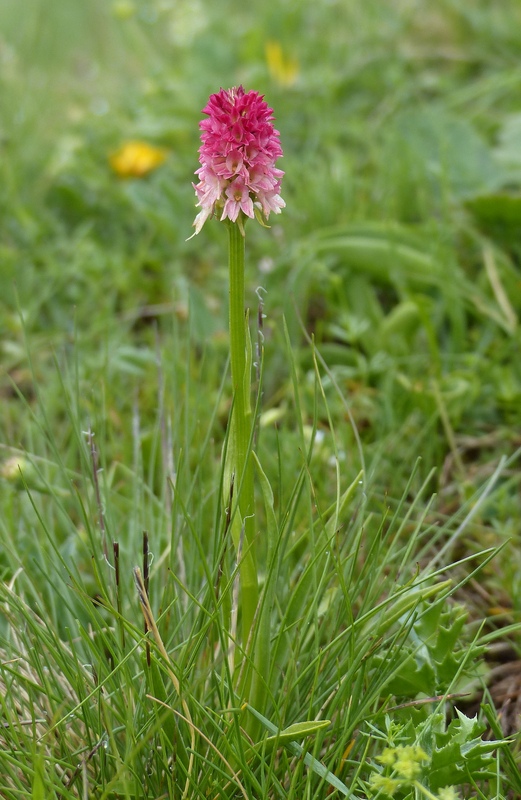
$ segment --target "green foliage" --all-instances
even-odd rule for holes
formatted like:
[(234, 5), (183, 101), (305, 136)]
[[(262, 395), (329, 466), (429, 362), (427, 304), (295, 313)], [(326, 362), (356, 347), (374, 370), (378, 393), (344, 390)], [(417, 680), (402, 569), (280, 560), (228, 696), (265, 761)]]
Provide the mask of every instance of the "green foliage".
[[(520, 579), (518, 450), (521, 401), (519, 244), (521, 8), (517, 0), (383, 4), (377, 0), (247, 5), (236, 0), (93, 0), (89, 4), (48, 0), (0, 3), (0, 332), (2, 341), (0, 447), (0, 796), (37, 798), (290, 798), (337, 796), (453, 797), (470, 791), (485, 797), (519, 796), (518, 735), (505, 738), (491, 693), (476, 719), (463, 703), (477, 703), (494, 642), (518, 652)], [(226, 236), (216, 221), (191, 241), (200, 111), (211, 91), (240, 83), (265, 93), (282, 131), (285, 211), (269, 231), (249, 226), (245, 289), (257, 365), (259, 425), (255, 443), (256, 537), (260, 602), (253, 622), (251, 658), (227, 621), (242, 624), (235, 602), (240, 569), (227, 522), (227, 497), (222, 462), (232, 392), (228, 370)], [(110, 165), (110, 155), (131, 139), (167, 149), (166, 162), (142, 178), (119, 178)], [(132, 570), (149, 571), (147, 634)]]
[(421, 736), (427, 748), (430, 744), (431, 762), (431, 770), (429, 776), (429, 781), (432, 788), (437, 790), (445, 786), (454, 784), (459, 785), (467, 783), (470, 775), (476, 781), (488, 777), (494, 777), (495, 771), (495, 762), (493, 754), (501, 744), (505, 745), (506, 741), (483, 741), (482, 736), (485, 728), (484, 724), (478, 722), (476, 718), (468, 718), (456, 708), (457, 718), (452, 721), (444, 732), (434, 732), (431, 740), (428, 744), (425, 736)]
[[(497, 242), (507, 252), (519, 256), (519, 245), (518, 234), (521, 217), (521, 199), (518, 195), (496, 193), (480, 195), (468, 201), (466, 205), (475, 219), (480, 230), (493, 241)], [(508, 296), (513, 292), (514, 306), (518, 306), (518, 287), (515, 281), (509, 280), (508, 285)]]
[(430, 696), (436, 696), (450, 687), (450, 691), (455, 691), (466, 674), (475, 670), (483, 651), (475, 642), (471, 643), (465, 641), (467, 616), (466, 609), (459, 607), (444, 608), (442, 604), (431, 604), (428, 606), (418, 607), (416, 611), (418, 616), (411, 627), (407, 643), (404, 649), (402, 663), (389, 688), (395, 695), (406, 697), (415, 697), (420, 693)]
[(397, 728), (387, 719), (387, 732), (392, 738), (392, 744), (384, 749), (381, 755), (375, 759), (382, 766), (371, 774), (370, 783), (371, 790), (381, 796), (406, 797), (414, 786), (421, 796), (445, 798), (449, 787), (461, 786), (472, 782), (476, 783), (494, 777), (495, 771), (494, 752), (507, 745), (506, 740), (485, 741), (482, 736), (486, 727), (475, 718), (470, 718), (456, 709), (456, 718), (446, 725), (444, 714), (435, 712), (419, 725), (415, 725), (411, 720), (403, 726)]

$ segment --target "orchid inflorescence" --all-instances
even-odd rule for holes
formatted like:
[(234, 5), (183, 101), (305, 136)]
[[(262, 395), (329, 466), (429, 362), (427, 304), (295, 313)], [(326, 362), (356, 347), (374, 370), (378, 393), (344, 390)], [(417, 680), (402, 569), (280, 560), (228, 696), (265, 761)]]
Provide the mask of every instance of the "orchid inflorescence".
[(202, 144), (199, 150), (201, 167), (196, 171), (200, 182), (194, 185), (197, 197), (197, 207), (201, 208), (194, 221), (195, 233), (199, 232), (208, 218), (218, 213), (221, 220), (228, 219), (242, 226), (243, 214), (252, 219), (255, 215), (260, 219), (260, 211), (267, 220), (270, 212), (279, 213), (285, 204), (279, 193), (283, 171), (275, 167), (276, 160), (283, 155), (278, 132), (273, 125), (273, 111), (258, 92), (252, 91), (247, 92), (241, 86), (227, 90), (221, 89), (218, 93), (211, 95), (203, 111), (209, 117), (200, 122)]

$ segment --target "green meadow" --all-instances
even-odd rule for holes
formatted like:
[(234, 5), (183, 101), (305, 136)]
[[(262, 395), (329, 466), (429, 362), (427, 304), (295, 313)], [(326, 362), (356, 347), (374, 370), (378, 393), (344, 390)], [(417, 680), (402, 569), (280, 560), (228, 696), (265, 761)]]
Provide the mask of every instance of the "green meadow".
[[(3, 0), (0, 9), (0, 798), (7, 800), (255, 800), (520, 798), (521, 602), (521, 3), (458, 0), (282, 0), (272, 3), (194, 0)], [(247, 221), (245, 289), (251, 345), (253, 425), (249, 444), (254, 486), (253, 543), (231, 534), (241, 483), (225, 470), (234, 404), (228, 328), (229, 285), (226, 226), (213, 218), (192, 238), (201, 113), (211, 93), (241, 84), (266, 96), (281, 135), (284, 209), (264, 226)], [(255, 550), (258, 600), (248, 636), (244, 629), (243, 563)]]

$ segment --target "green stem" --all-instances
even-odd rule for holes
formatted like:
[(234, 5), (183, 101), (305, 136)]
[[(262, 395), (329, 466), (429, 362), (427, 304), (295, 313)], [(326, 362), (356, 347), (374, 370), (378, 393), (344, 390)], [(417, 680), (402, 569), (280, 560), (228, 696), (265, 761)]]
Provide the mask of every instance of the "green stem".
[(231, 471), (235, 477), (235, 496), (239, 512), (235, 514), (232, 532), (236, 549), (240, 547), (242, 529), (244, 529), (240, 565), (242, 628), (242, 646), (246, 649), (253, 623), (258, 600), (258, 590), (255, 537), (253, 464), (250, 451), (252, 427), (251, 396), (251, 345), (245, 312), (244, 268), (245, 260), (245, 239), (242, 226), (237, 223), (229, 223), (229, 316), (231, 369), (234, 398), (231, 437), (231, 446), (229, 453)]

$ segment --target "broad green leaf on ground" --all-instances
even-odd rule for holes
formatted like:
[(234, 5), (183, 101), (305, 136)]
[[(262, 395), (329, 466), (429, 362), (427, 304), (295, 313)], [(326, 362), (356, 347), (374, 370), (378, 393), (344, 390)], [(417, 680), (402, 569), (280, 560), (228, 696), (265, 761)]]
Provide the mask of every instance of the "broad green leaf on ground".
[(510, 251), (518, 252), (521, 247), (520, 237), (521, 223), (521, 196), (516, 194), (492, 193), (477, 196), (468, 200), (465, 205), (471, 213), (481, 231), (501, 246)]
[(504, 172), (505, 176), (505, 184), (519, 186), (521, 183), (521, 114), (515, 113), (504, 117), (497, 139), (497, 145), (493, 152), (494, 157)]
[(489, 146), (469, 121), (458, 117), (442, 109), (431, 106), (399, 112), (391, 125), (388, 134), (393, 148), (400, 142), (400, 171), (409, 173), (409, 181), (427, 182), (436, 194), (448, 192), (458, 199), (496, 187), (502, 183), (502, 172), (494, 160)]

